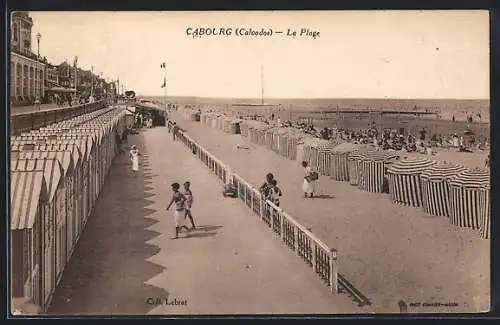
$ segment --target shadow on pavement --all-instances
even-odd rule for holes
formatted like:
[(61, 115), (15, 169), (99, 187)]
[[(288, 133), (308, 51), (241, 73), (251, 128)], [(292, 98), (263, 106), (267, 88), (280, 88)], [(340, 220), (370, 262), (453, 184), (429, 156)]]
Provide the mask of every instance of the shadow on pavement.
[(323, 194), (319, 195), (316, 195), (312, 198), (315, 199), (335, 199), (335, 196)]
[[(106, 182), (95, 205), (94, 211), (83, 232), (71, 259), (65, 270), (48, 312), (50, 314), (73, 314), (77, 315), (96, 314), (104, 315), (121, 314), (144, 314), (155, 307), (145, 302), (149, 297), (168, 296), (168, 291), (145, 284), (146, 281), (163, 272), (164, 268), (156, 264), (151, 263), (146, 260), (159, 252), (159, 247), (145, 243), (160, 233), (145, 229), (158, 222), (148, 217), (157, 211), (148, 207), (153, 201), (146, 199), (151, 196), (149, 184), (152, 177), (149, 171), (144, 169), (133, 179), (128, 154), (123, 154), (116, 157), (108, 174)], [(136, 144), (139, 150), (144, 153), (143, 135), (129, 136), (131, 144)]]

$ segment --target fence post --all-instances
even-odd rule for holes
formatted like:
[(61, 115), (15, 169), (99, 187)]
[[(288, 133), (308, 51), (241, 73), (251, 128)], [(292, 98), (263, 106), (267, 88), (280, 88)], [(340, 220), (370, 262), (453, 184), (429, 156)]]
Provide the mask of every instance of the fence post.
[(285, 215), (284, 217), (284, 212), (280, 209), (279, 213), (278, 211), (280, 218), (280, 237), (284, 238), (283, 237), (284, 229), (283, 224), (284, 226), (284, 221)]
[(313, 240), (312, 255), (312, 266), (315, 273), (317, 274), (317, 245)]
[(264, 215), (264, 211), (265, 203), (261, 195), (259, 197), (260, 213), (260, 218), (263, 219)]
[(335, 249), (331, 249), (330, 252), (330, 288), (332, 293), (338, 293), (338, 268), (337, 252)]
[(299, 229), (294, 223), (294, 246), (297, 253), (299, 254)]

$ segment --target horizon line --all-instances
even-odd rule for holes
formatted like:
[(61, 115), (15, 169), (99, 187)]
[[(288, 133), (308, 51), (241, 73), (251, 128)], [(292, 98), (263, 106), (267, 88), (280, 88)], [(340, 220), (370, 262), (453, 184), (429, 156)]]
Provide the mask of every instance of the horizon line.
[[(475, 100), (490, 101), (490, 98), (448, 98), (444, 97), (440, 98), (414, 98), (392, 97), (309, 97), (265, 97), (269, 100), (311, 100), (334, 99), (345, 99), (364, 100), (368, 99), (385, 100)], [(262, 99), (258, 97), (224, 97), (216, 96), (212, 97), (204, 96), (182, 95), (170, 95), (166, 97), (168, 98), (185, 97), (190, 98), (213, 99), (243, 99), (256, 100), (260, 101)], [(164, 95), (148, 95), (138, 94), (137, 97), (164, 97)]]

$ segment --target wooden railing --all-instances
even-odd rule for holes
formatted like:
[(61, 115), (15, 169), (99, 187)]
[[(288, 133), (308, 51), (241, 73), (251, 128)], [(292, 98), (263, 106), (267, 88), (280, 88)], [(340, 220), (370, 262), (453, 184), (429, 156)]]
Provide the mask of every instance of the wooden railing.
[(280, 208), (268, 200), (264, 200), (260, 192), (238, 175), (231, 172), (230, 168), (183, 132), (181, 131), (178, 135), (179, 141), (186, 145), (194, 155), (196, 155), (209, 169), (214, 174), (225, 184), (231, 184), (237, 188), (238, 197), (256, 216), (260, 218), (276, 237), (280, 239), (305, 262), (330, 289), (332, 293), (339, 293), (339, 271), (337, 251), (330, 248), (307, 229)]
[(74, 106), (62, 108), (56, 108), (42, 111), (11, 114), (11, 123), (10, 125), (11, 135), (18, 135), (24, 132), (41, 128), (51, 124), (59, 122), (81, 115), (85, 114), (107, 107), (106, 101), (100, 101), (98, 102), (90, 103)]

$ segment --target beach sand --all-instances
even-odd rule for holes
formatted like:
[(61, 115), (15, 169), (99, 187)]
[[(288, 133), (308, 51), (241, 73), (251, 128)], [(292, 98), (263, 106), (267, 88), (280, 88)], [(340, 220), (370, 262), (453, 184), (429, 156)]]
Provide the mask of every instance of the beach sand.
[[(398, 301), (403, 300), (409, 303), (457, 303), (456, 307), (409, 307), (408, 312), (477, 312), (489, 310), (490, 285), (490, 242), (479, 237), (478, 231), (458, 228), (450, 224), (446, 217), (425, 216), (420, 208), (399, 206), (391, 203), (388, 195), (363, 192), (345, 182), (337, 182), (323, 176), (318, 183), (318, 193), (325, 198), (304, 199), (301, 188), (303, 172), (298, 161), (290, 161), (265, 148), (254, 144), (239, 135), (231, 135), (197, 122), (183, 120), (178, 112), (170, 114), (183, 129), (187, 129), (187, 134), (221, 160), (256, 188), (262, 183), (266, 173), (273, 172), (284, 194), (281, 200), (283, 209), (327, 244), (339, 251), (340, 273), (372, 301), (371, 312), (399, 312)], [(439, 157), (462, 158), (473, 165), (482, 160), (475, 154), (441, 153)], [(238, 144), (250, 149), (237, 149)]]

